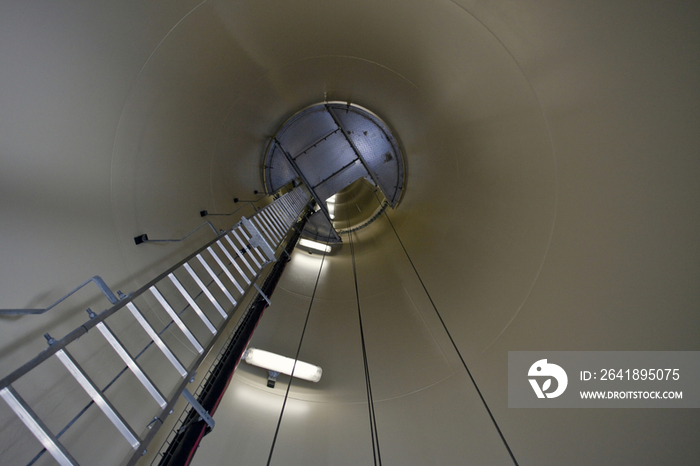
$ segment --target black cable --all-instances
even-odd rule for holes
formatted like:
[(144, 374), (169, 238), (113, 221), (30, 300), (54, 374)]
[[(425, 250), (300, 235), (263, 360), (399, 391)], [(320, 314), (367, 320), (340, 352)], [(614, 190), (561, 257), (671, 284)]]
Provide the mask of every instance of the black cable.
[[(451, 342), (462, 363), (493, 423), (515, 466), (519, 465), (505, 438), (484, 398), (456, 344), (433, 300), (408, 253), (399, 235), (389, 217), (386, 211), (384, 213), (402, 248), (414, 271), (421, 284), (445, 331)], [(379, 200), (375, 190), (375, 197)]]
[[(363, 327), (360, 304), (355, 257), (354, 246), (352, 239), (352, 233), (348, 234), (352, 260), (355, 289), (361, 340), (361, 344), (363, 355), (363, 361), (365, 374), (366, 388), (368, 400), (368, 406), (370, 425), (370, 432), (372, 439), (373, 456), (375, 466), (382, 464), (374, 406), (370, 375), (366, 351)], [(349, 216), (346, 211), (347, 220), (349, 229)]]
[[(293, 378), (294, 373), (302, 344), (307, 326), (311, 310), (322, 270), (325, 261), (326, 251), (324, 248), (322, 259), (309, 306), (296, 353), (292, 370), (278, 421), (272, 443), (267, 462), (267, 466), (271, 465), (270, 464), (280, 427)], [(327, 242), (330, 238), (330, 233), (327, 240)]]

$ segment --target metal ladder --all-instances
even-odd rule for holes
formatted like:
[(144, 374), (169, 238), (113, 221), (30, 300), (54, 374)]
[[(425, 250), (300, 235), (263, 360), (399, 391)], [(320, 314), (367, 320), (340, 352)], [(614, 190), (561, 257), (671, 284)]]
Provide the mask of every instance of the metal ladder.
[[(57, 341), (47, 336), (49, 347), (32, 360), (0, 381), (0, 395), (46, 450), (61, 466), (75, 466), (79, 463), (12, 385), (30, 372), (41, 369), (41, 364), (53, 356), (57, 358), (107, 418), (133, 450), (126, 464), (133, 465), (142, 456), (183, 392), (187, 395), (186, 385), (193, 379), (196, 371), (232, 317), (238, 305), (249, 290), (256, 286), (256, 281), (267, 264), (277, 260), (276, 251), (305, 208), (311, 197), (299, 187), (276, 199), (249, 219), (245, 218), (207, 244), (136, 291), (120, 298), (116, 304), (98, 315), (89, 310), (90, 321)], [(149, 424), (140, 429), (141, 435), (128, 423), (69, 350), (79, 345), (79, 338), (95, 327), (157, 405)], [(128, 329), (141, 328), (150, 338), (147, 348), (153, 343), (178, 374), (178, 381), (167, 396), (158, 387), (106, 321), (114, 315), (130, 315), (135, 321)], [(155, 329), (134, 301), (139, 297), (152, 299), (171, 320), (160, 333)], [(185, 337), (181, 342), (197, 355), (188, 365), (177, 356), (174, 348), (163, 339), (163, 333), (170, 328), (172, 323), (177, 337)], [(195, 321), (207, 330), (209, 339), (197, 338), (192, 328)], [(180, 313), (176, 312), (171, 303), (177, 296), (188, 304)], [(132, 399), (141, 406), (151, 406), (135, 394)], [(195, 297), (190, 293), (183, 282), (199, 292)], [(194, 314), (188, 313), (189, 324), (182, 314), (189, 309)], [(210, 316), (203, 309), (206, 302)], [(190, 403), (197, 404), (188, 397)]]

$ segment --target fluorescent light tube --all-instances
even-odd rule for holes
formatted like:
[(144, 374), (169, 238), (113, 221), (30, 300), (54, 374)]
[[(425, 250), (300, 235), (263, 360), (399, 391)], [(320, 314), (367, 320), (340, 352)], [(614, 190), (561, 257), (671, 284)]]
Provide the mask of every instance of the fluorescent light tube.
[(245, 354), (245, 361), (249, 364), (272, 371), (282, 373), (291, 376), (293, 367), (294, 367), (294, 377), (317, 383), (321, 378), (322, 374), (322, 369), (318, 366), (297, 360), (295, 368), (294, 365), (294, 359), (275, 354), (270, 352), (254, 348), (248, 348)]
[(308, 248), (314, 249), (322, 252), (326, 252), (326, 253), (331, 251), (331, 247), (327, 245), (313, 241), (305, 239), (300, 239), (299, 244), (301, 246)]

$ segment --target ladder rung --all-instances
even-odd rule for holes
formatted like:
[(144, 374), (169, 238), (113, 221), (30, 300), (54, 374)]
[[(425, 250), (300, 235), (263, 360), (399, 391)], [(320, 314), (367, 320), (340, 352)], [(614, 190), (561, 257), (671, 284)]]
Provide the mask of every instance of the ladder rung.
[(250, 280), (247, 276), (242, 270), (238, 264), (225, 247), (223, 243), (219, 240), (217, 244), (224, 253), (228, 259), (233, 265), (246, 282), (246, 284), (250, 285)]
[(241, 294), (244, 294), (244, 289), (240, 286), (235, 278), (214, 251), (211, 246), (207, 248), (210, 253), (214, 259), (220, 267), (228, 277)]
[(155, 286), (151, 286), (150, 289), (151, 292), (168, 314), (199, 354), (203, 353), (204, 349), (189, 329)]
[(264, 254), (259, 247), (255, 247), (252, 251), (252, 255), (257, 253), (257, 257), (261, 263), (260, 267), (262, 268), (268, 261), (268, 259)]
[(160, 406), (162, 408), (166, 408), (167, 402), (163, 396), (135, 360), (131, 356), (119, 340), (104, 322), (100, 322), (96, 326), (101, 333), (127, 366)]
[[(229, 243), (236, 253), (236, 256), (241, 259), (241, 260), (248, 270), (249, 270), (253, 277), (257, 276), (256, 275), (255, 271), (253, 269), (244, 257), (243, 254), (240, 253), (239, 249), (234, 243), (228, 235), (225, 238)], [(231, 232), (234, 234), (235, 230)]]
[(266, 227), (266, 228), (270, 235), (269, 235), (273, 243), (279, 242), (280, 238), (280, 234), (271, 220), (268, 214), (269, 210), (261, 210), (256, 217), (259, 221), (260, 225)]
[(77, 462), (29, 406), (15, 390), (12, 386), (8, 386), (0, 390), (0, 395), (19, 418), (43, 446), (61, 466), (78, 466)]
[(277, 204), (273, 204), (273, 208), (277, 214), (280, 223), (286, 235), (286, 233), (289, 227), (288, 222), (288, 217), (286, 213), (283, 209), (281, 203)]
[(289, 227), (287, 214), (282, 210), (281, 204), (275, 204), (274, 203), (273, 208), (276, 213), (278, 221), (285, 233)]
[(288, 226), (291, 224), (293, 215), (292, 214), (289, 204), (289, 199), (287, 195), (285, 195), (281, 200), (279, 207), (285, 214), (286, 216), (286, 225)]
[(285, 223), (287, 227), (291, 226), (295, 217), (293, 214), (291, 207), (288, 200), (286, 199), (279, 205), (282, 210), (286, 215), (286, 219)]
[[(261, 269), (266, 262), (266, 260), (263, 254), (259, 249), (260, 248), (254, 247), (251, 243), (250, 255), (251, 259), (256, 263), (257, 267)], [(252, 235), (247, 232), (245, 228), (241, 228), (240, 231), (241, 235), (249, 245), (251, 241)], [(256, 260), (256, 257), (261, 260), (262, 264)]]
[(271, 228), (271, 231), (275, 232), (277, 237), (276, 242), (280, 242), (284, 235), (281, 228), (276, 222), (273, 214), (275, 214), (271, 208), (267, 208), (262, 211), (262, 217), (266, 218)]
[(290, 200), (292, 204), (295, 208), (295, 210), (297, 210), (296, 207), (298, 204), (299, 200), (299, 196), (297, 192), (292, 192), (290, 198)]
[(278, 209), (278, 206), (273, 204), (269, 206), (269, 213), (270, 217), (279, 231), (280, 231), (283, 238), (286, 234), (287, 229), (285, 225), (284, 226), (283, 216)]
[(270, 246), (274, 247), (277, 244), (282, 240), (282, 234), (278, 232), (275, 226), (270, 219), (268, 214), (269, 210), (265, 211), (262, 211), (255, 217), (260, 225), (266, 227), (269, 236), (271, 241)]
[(291, 196), (285, 200), (285, 203), (286, 207), (292, 218), (292, 222), (298, 218), (298, 208), (297, 210), (294, 204), (294, 200)]
[(273, 231), (263, 225), (263, 219), (262, 215), (257, 215), (251, 218), (253, 223), (261, 233), (267, 237), (268, 244), (272, 247), (277, 244), (277, 239)]
[[(258, 269), (261, 269), (261, 266), (252, 252), (255, 248), (248, 249), (247, 243), (250, 237), (246, 236), (245, 229), (241, 228), (238, 231), (234, 229), (232, 232), (234, 236), (240, 243), (244, 251), (252, 251), (247, 255), (253, 262)], [(239, 238), (238, 233), (240, 233), (240, 237)], [(245, 239), (244, 241), (241, 237)], [(243, 256), (243, 253), (240, 254)]]
[(214, 273), (209, 264), (204, 259), (201, 254), (197, 254), (197, 258), (213, 280), (232, 304), (234, 306), (238, 305), (236, 301), (225, 286), (221, 281), (218, 276)]
[(174, 274), (170, 273), (168, 276), (171, 281), (180, 292), (181, 294), (186, 300), (190, 306), (200, 318), (206, 326), (210, 332), (215, 335), (218, 332), (211, 322), (203, 312), (192, 297), (187, 291)]
[(187, 372), (183, 366), (167, 346), (149, 323), (132, 302), (128, 302), (126, 306), (130, 310), (132, 314), (142, 327), (147, 333), (151, 339), (162, 352), (180, 374), (182, 378), (187, 376)]
[(275, 224), (280, 232), (282, 238), (286, 235), (287, 229), (284, 224), (282, 215), (279, 211), (277, 205), (271, 205), (269, 210), (269, 214)]
[(215, 308), (220, 314), (225, 320), (228, 316), (222, 307), (218, 302), (211, 292), (201, 280), (188, 263), (185, 263), (183, 266), (210, 301)]
[(102, 394), (95, 384), (72, 357), (65, 348), (54, 353), (81, 386), (130, 444), (135, 450), (140, 444), (140, 440), (121, 416), (106, 398)]

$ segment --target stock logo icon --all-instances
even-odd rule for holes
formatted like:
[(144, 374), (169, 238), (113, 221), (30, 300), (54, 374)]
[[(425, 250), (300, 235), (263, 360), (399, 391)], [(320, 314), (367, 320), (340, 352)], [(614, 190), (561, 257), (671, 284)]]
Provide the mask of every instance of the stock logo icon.
[[(555, 364), (548, 363), (546, 359), (542, 359), (535, 362), (530, 368), (528, 372), (528, 377), (538, 377), (528, 379), (538, 398), (555, 398), (561, 395), (566, 389), (568, 382), (568, 378), (566, 373), (563, 368)], [(548, 392), (552, 384), (552, 378), (556, 380), (557, 384), (555, 390)], [(541, 387), (538, 379), (543, 380)]]

